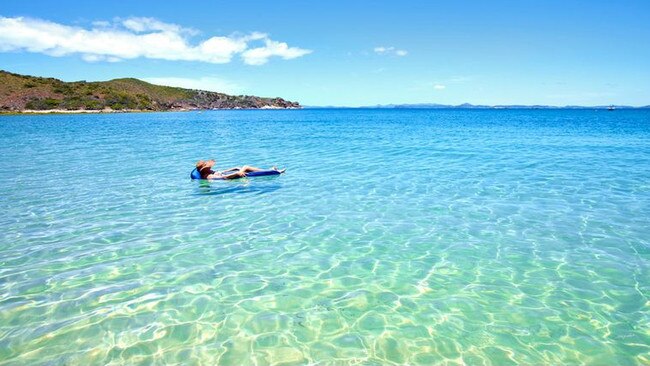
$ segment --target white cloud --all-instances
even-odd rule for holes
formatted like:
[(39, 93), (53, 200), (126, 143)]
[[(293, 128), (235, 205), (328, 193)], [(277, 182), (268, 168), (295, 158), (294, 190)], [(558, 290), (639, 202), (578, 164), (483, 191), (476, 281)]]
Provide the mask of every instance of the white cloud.
[(405, 50), (399, 49), (397, 49), (394, 47), (378, 46), (373, 49), (375, 53), (382, 55), (393, 55), (402, 57), (407, 55), (409, 53)]
[(242, 57), (245, 63), (251, 65), (261, 65), (267, 62), (270, 57), (277, 56), (286, 59), (291, 59), (303, 56), (311, 52), (310, 50), (306, 50), (294, 47), (289, 47), (286, 43), (274, 41), (264, 37), (264, 46), (250, 49), (247, 50), (242, 53)]
[(123, 60), (117, 57), (107, 56), (106, 56), (91, 54), (84, 54), (81, 56), (84, 61), (91, 62), (100, 62), (102, 61), (115, 63), (113, 62), (119, 62)]
[(447, 87), (445, 85), (437, 84), (436, 83), (433, 87), (434, 89), (439, 90), (443, 90)]
[(211, 77), (190, 78), (174, 77), (157, 77), (143, 78), (143, 80), (153, 84), (168, 86), (172, 86), (193, 89), (212, 91), (230, 94), (240, 94), (244, 92), (244, 89), (238, 84), (216, 77), (209, 76)]
[(110, 22), (106, 21), (96, 21), (92, 22), (92, 25), (96, 27), (108, 27), (112, 24)]
[(156, 19), (147, 17), (135, 17), (122, 20), (121, 23), (125, 28), (138, 33), (146, 32), (151, 31), (157, 31), (177, 33), (184, 31), (191, 33), (193, 33), (193, 31), (189, 29), (183, 28), (175, 24), (171, 24), (162, 22)]
[(246, 35), (214, 36), (194, 44), (190, 43), (187, 36), (197, 34), (195, 30), (159, 21), (153, 18), (132, 18), (117, 20), (113, 23), (103, 21), (93, 22), (93, 28), (88, 29), (60, 24), (44, 20), (19, 17), (0, 17), (0, 52), (15, 51), (25, 51), (44, 54), (57, 57), (78, 54), (85, 60), (91, 62), (107, 61), (112, 62), (143, 57), (153, 59), (195, 61), (211, 63), (228, 63), (236, 56), (240, 55), (246, 64), (255, 65), (265, 64), (272, 57), (279, 57), (283, 59), (293, 59), (310, 53), (313, 51), (296, 47), (289, 47), (286, 43), (273, 40), (265, 33), (254, 32)]
[(96, 62), (103, 61), (105, 57), (101, 56), (92, 54), (84, 54), (83, 56), (82, 54), (82, 59), (88, 62)]

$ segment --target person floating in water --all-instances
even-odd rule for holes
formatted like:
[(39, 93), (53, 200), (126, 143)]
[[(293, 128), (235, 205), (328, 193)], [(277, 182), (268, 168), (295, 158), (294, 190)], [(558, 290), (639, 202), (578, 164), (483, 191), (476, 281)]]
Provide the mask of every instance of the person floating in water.
[[(235, 167), (221, 171), (215, 171), (211, 169), (215, 164), (215, 160), (211, 159), (212, 160), (201, 160), (196, 163), (196, 169), (199, 173), (202, 179), (235, 179), (245, 177), (246, 173), (253, 172), (263, 171), (264, 169), (259, 168), (250, 166)], [(286, 169), (279, 170), (275, 166), (270, 169), (277, 171), (282, 174)]]

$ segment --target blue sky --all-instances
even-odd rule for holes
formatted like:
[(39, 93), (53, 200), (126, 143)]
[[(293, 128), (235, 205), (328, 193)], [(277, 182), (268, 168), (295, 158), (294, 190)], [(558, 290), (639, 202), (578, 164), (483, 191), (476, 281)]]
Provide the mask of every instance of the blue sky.
[(601, 105), (612, 104), (650, 105), (650, 1), (321, 1), (190, 1), (177, 2), (151, 1), (56, 1), (3, 2), (0, 8), (0, 68), (19, 73), (55, 77), (65, 80), (104, 80), (120, 77), (136, 77), (150, 81), (243, 94), (278, 96), (308, 105), (329, 105), (352, 106), (396, 103)]

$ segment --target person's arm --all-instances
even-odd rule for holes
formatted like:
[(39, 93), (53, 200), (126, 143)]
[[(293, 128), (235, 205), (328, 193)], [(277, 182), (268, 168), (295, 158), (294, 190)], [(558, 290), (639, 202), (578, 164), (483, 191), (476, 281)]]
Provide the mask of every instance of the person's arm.
[(240, 170), (234, 173), (226, 175), (222, 175), (222, 178), (227, 179), (234, 179), (241, 178), (246, 176), (246, 174), (245, 172)]

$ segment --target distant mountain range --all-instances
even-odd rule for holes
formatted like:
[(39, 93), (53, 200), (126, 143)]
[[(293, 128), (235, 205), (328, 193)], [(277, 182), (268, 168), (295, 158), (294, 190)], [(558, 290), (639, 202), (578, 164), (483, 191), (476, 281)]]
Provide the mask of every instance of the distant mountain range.
[(606, 110), (611, 109), (650, 109), (650, 105), (638, 107), (621, 105), (589, 106), (559, 106), (537, 105), (477, 105), (466, 103), (458, 105), (450, 105), (430, 103), (423, 103), (419, 104), (390, 104), (369, 106), (353, 107), (319, 106), (302, 106), (306, 108), (357, 108), (361, 109), (365, 108), (382, 109), (602, 109)]
[(57, 79), (20, 75), (0, 70), (0, 112), (51, 111), (79, 112), (84, 111), (161, 111), (215, 109), (270, 109), (301, 108), (300, 104), (279, 98), (266, 98), (254, 96), (236, 96), (215, 92), (156, 85), (135, 78), (126, 78), (100, 82), (88, 82), (84, 81), (66, 82)]
[[(35, 111), (87, 112), (92, 111), (100, 112), (123, 111), (166, 111), (220, 109), (272, 109), (303, 108), (298, 102), (293, 102), (278, 98), (268, 98), (243, 95), (235, 96), (217, 92), (156, 85), (134, 78), (124, 78), (98, 82), (79, 81), (75, 82), (66, 82), (56, 79), (22, 75), (0, 70), (0, 113), (7, 113)], [(392, 104), (356, 107), (316, 106), (304, 106), (304, 108), (369, 108), (394, 109), (606, 109), (650, 109), (650, 105), (638, 107), (620, 105), (610, 106), (565, 106), (527, 105), (475, 105), (467, 103), (458, 105), (449, 105), (430, 103), (420, 104)]]

